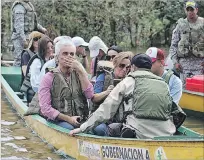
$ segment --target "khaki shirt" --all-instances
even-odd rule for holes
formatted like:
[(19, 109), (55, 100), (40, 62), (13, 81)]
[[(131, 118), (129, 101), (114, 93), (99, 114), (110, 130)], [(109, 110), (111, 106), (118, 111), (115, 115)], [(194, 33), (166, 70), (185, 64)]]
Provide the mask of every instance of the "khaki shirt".
[[(122, 102), (123, 97), (128, 95), (132, 93), (134, 89), (135, 84), (135, 80), (131, 77), (127, 77), (119, 83), (112, 91), (109, 95), (96, 111), (91, 115), (87, 121), (80, 126), (80, 128), (82, 132), (86, 132), (97, 126), (99, 124), (107, 121), (114, 116)], [(148, 119), (138, 119), (134, 117), (136, 116), (130, 115), (127, 116), (126, 124), (123, 125), (131, 128), (136, 131), (137, 138), (152, 138), (158, 136), (169, 136), (174, 134), (176, 130), (175, 126), (174, 125), (171, 120), (164, 121)], [(129, 104), (124, 103), (125, 108), (125, 112), (126, 111), (132, 110), (132, 107), (133, 99), (130, 99), (128, 103)]]

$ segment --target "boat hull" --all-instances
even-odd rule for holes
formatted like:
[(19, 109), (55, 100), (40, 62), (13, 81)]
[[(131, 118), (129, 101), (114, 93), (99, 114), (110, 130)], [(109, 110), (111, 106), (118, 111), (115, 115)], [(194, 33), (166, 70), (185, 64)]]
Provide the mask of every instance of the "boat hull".
[[(201, 136), (195, 132), (192, 131), (188, 133), (188, 130), (185, 131), (188, 136), (179, 136), (159, 137), (152, 140), (148, 140), (126, 139), (106, 137), (102, 137), (91, 135), (83, 134), (79, 134), (74, 137), (68, 136), (69, 130), (66, 129), (51, 123), (47, 121), (43, 118), (38, 115), (29, 116), (23, 117), (29, 127), (31, 127), (42, 139), (51, 144), (57, 149), (74, 158), (83, 160), (92, 159), (157, 159), (203, 159), (203, 144), (204, 146), (203, 136)], [(1, 79), (2, 87), (9, 100), (12, 104), (15, 109), (22, 115), (26, 112), (27, 107), (18, 97), (13, 91), (3, 77)]]
[(194, 116), (198, 116), (202, 118), (203, 118), (204, 110), (204, 95), (203, 93), (193, 92), (185, 90), (184, 90), (180, 101), (179, 104), (182, 108), (183, 109), (185, 110), (188, 116), (192, 115)]

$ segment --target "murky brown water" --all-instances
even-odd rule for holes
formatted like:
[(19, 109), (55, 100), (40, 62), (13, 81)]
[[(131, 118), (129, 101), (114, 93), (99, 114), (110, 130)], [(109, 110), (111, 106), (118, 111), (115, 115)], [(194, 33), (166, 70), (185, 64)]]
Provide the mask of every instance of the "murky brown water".
[(50, 146), (43, 142), (36, 134), (32, 133), (32, 130), (26, 126), (24, 121), (17, 115), (15, 110), (11, 108), (11, 105), (5, 97), (5, 94), (2, 94), (1, 101), (1, 159), (7, 160), (10, 159), (16, 160), (29, 159), (48, 159), (50, 160), (63, 159), (66, 157), (63, 157), (54, 152), (54, 149)]

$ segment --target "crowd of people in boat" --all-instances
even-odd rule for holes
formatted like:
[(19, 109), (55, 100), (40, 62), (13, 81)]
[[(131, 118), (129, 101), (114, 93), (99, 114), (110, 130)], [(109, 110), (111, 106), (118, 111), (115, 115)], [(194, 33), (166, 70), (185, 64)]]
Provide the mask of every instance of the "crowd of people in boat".
[[(178, 105), (180, 99), (182, 94), (182, 81), (170, 70), (165, 70), (165, 52), (161, 49), (155, 47), (151, 47), (144, 53), (134, 53), (130, 51), (125, 51), (117, 46), (112, 46), (108, 48), (101, 38), (97, 36), (92, 37), (89, 42), (85, 42), (82, 37), (59, 36), (52, 41), (49, 37), (37, 31), (33, 31), (29, 36), (29, 44), (27, 49), (23, 50), (21, 57), (21, 63), (23, 78), (21, 89), (25, 96), (29, 106), (25, 116), (35, 114), (39, 114), (50, 122), (70, 130), (70, 136), (82, 132), (101, 136), (105, 136), (129, 138), (152, 138), (158, 136), (168, 136), (176, 134), (176, 129), (183, 123), (186, 115)], [(88, 60), (86, 50), (89, 49), (91, 59), (91, 65)], [(86, 73), (90, 64), (91, 74)]]
[[(124, 50), (117, 46), (107, 46), (102, 39), (97, 36), (92, 37), (88, 43), (81, 37), (58, 36), (52, 41), (46, 34), (48, 30), (37, 23), (37, 16), (35, 12), (34, 7), (29, 0), (24, 0), (20, 1), (15, 1), (12, 7), (12, 40), (14, 47), (14, 66), (21, 66), (22, 70), (22, 82), (21, 90), (25, 95), (29, 107), (25, 115), (38, 114), (42, 116), (49, 121), (64, 128), (70, 129), (70, 136), (81, 132), (103, 136), (130, 138), (152, 138), (158, 136), (167, 136), (174, 135), (177, 129), (183, 122), (186, 116), (178, 104), (182, 94), (182, 89), (185, 84), (185, 79), (193, 75), (203, 74), (204, 58), (204, 45), (203, 18), (198, 16), (198, 6), (195, 1), (189, 0), (184, 4), (186, 17), (178, 20), (172, 35), (171, 47), (169, 51), (175, 70), (165, 70), (165, 54), (163, 50), (155, 47), (149, 47), (145, 53), (134, 53)], [(90, 64), (86, 52), (87, 48), (92, 59)], [(26, 40), (29, 34), (29, 44)], [(90, 75), (87, 72), (90, 65)], [(27, 49), (22, 50), (26, 44)]]

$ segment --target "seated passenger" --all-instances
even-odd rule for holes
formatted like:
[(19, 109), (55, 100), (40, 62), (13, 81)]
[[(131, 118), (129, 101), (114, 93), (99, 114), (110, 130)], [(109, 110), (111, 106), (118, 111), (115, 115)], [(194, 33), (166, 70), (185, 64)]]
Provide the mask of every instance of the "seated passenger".
[(76, 59), (82, 64), (85, 69), (88, 69), (88, 64), (89, 66), (87, 55), (85, 49), (85, 47), (88, 47), (89, 43), (85, 42), (83, 38), (76, 36), (77, 37), (73, 37), (72, 40), (74, 44), (76, 47)]
[(118, 55), (118, 53), (122, 52), (122, 49), (119, 47), (114, 45), (110, 47), (107, 52), (106, 60), (110, 61), (114, 61), (113, 60), (116, 55)]
[[(86, 54), (85, 51), (84, 47), (89, 45), (87, 44), (89, 43), (87, 43), (80, 37), (75, 37), (73, 38), (72, 39), (72, 40), (77, 48), (76, 47), (77, 52), (76, 50), (76, 56), (78, 57), (76, 57), (79, 62), (83, 64), (83, 65), (86, 70), (86, 67), (84, 66), (88, 66), (87, 63), (88, 65), (88, 60), (85, 54)], [(40, 75), (40, 81), (43, 76), (44, 76), (48, 69), (53, 68), (55, 68), (57, 64), (56, 63), (56, 58), (52, 59), (45, 63), (43, 67), (42, 68)], [(59, 36), (54, 39), (54, 45), (60, 40), (66, 38), (64, 39), (69, 38), (71, 37), (68, 36)], [(85, 56), (84, 57), (83, 56), (81, 60), (81, 55)]]
[(165, 67), (164, 60), (164, 51), (155, 47), (150, 47), (146, 52), (146, 53), (152, 60), (152, 66), (151, 71), (158, 76), (162, 77), (165, 80), (169, 87), (170, 91), (170, 95), (173, 99), (174, 102), (178, 104), (181, 98), (182, 94), (182, 81), (175, 75), (174, 74), (172, 70), (164, 70), (164, 65)]
[(53, 44), (52, 40), (48, 37), (46, 36), (44, 36), (39, 40), (38, 45), (38, 53), (33, 56), (29, 61), (27, 66), (26, 75), (26, 76), (23, 83), (21, 87), (21, 91), (24, 92), (27, 98), (27, 102), (30, 103), (34, 95), (38, 90), (39, 84), (39, 77), (41, 69), (45, 62), (49, 60), (52, 55), (53, 57)]
[(94, 87), (94, 96), (92, 99), (93, 103), (94, 101), (93, 108), (95, 111), (103, 101), (109, 94), (115, 85), (122, 79), (130, 72), (131, 64), (131, 60), (133, 56), (134, 56), (132, 52), (122, 52), (120, 53), (114, 57), (113, 62), (107, 61), (99, 61), (98, 66), (97, 76), (96, 81)]
[(33, 31), (29, 36), (29, 43), (27, 49), (23, 50), (22, 54), (21, 55), (21, 64), (22, 72), (23, 74), (22, 75), (24, 80), (24, 77), (26, 74), (27, 65), (32, 56), (37, 53), (38, 49), (38, 41), (42, 36), (43, 34), (39, 32), (35, 31)]
[(92, 76), (91, 76), (92, 78), (96, 76), (97, 65), (100, 60), (106, 60), (106, 56), (108, 49), (108, 48), (104, 42), (97, 36), (95, 36), (91, 38), (89, 42), (89, 46), (88, 47), (90, 51), (90, 57), (93, 58), (91, 62), (91, 64), (90, 71)]
[[(56, 57), (58, 61), (58, 67), (49, 72), (45, 74), (41, 81), (40, 86), (38, 93), (38, 97), (33, 98), (31, 104), (34, 108), (32, 109), (36, 110), (36, 104), (40, 106), (40, 110), (41, 114), (53, 123), (68, 129), (72, 129), (80, 126), (80, 121), (83, 122), (87, 119), (89, 112), (88, 108), (87, 99), (91, 99), (93, 96), (93, 86), (89, 81), (85, 70), (81, 63), (76, 60), (74, 56), (75, 56), (76, 48), (72, 42), (71, 38), (67, 39), (68, 38), (60, 40), (57, 44), (56, 42), (55, 51)], [(106, 126), (100, 125), (93, 130), (95, 132), (99, 132), (102, 134), (106, 134)], [(37, 102), (39, 98), (39, 103)]]
[(89, 118), (89, 119), (78, 128), (71, 131), (70, 134), (71, 135), (82, 132), (87, 132), (97, 125), (108, 121), (114, 116), (118, 109), (119, 105), (123, 102), (125, 97), (129, 97), (129, 99), (126, 99), (127, 104), (126, 107), (132, 111), (128, 114), (122, 130), (121, 137), (130, 138), (152, 138), (158, 136), (168, 136), (172, 135), (176, 132), (176, 128), (174, 124), (171, 119), (171, 116), (173, 113), (175, 103), (171, 99), (169, 92), (168, 85), (164, 82), (162, 78), (157, 76), (150, 72), (152, 66), (152, 62), (150, 57), (145, 54), (138, 54), (133, 57), (132, 62), (132, 72), (116, 86), (105, 100), (93, 114)]

